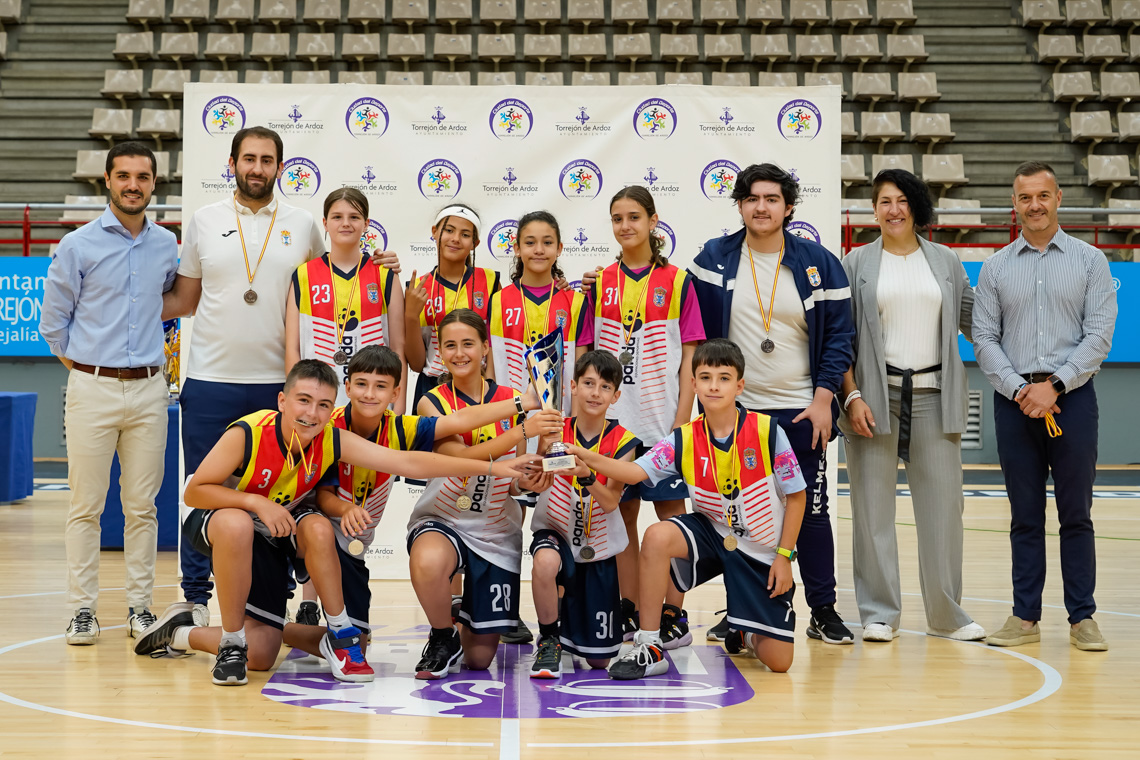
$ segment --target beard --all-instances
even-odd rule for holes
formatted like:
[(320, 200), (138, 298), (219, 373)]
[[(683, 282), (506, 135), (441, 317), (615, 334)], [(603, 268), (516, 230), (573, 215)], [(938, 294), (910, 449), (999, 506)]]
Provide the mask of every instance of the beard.
[(261, 189), (255, 190), (251, 187), (248, 181), (248, 175), (237, 173), (235, 177), (236, 183), (242, 195), (251, 200), (260, 201), (272, 196), (273, 190), (273, 183), (276, 177), (266, 179)]
[(144, 191), (140, 191), (141, 198), (137, 205), (128, 205), (128, 201), (124, 201), (122, 193), (116, 193), (112, 191), (110, 194), (111, 203), (118, 209), (125, 214), (130, 215), (137, 215), (143, 213), (146, 208), (149, 204), (151, 196)]

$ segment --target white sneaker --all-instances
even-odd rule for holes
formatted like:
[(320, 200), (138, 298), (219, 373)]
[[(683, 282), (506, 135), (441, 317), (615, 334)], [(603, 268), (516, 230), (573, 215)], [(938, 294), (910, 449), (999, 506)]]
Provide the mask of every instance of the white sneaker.
[(943, 631), (931, 628), (928, 628), (927, 635), (961, 641), (977, 641), (984, 640), (987, 634), (983, 628), (975, 622), (972, 622), (953, 631)]
[(862, 640), (872, 642), (890, 642), (899, 636), (898, 631), (883, 623), (873, 623), (865, 625), (863, 629)]
[(140, 635), (148, 628), (155, 623), (156, 617), (150, 612), (149, 608), (143, 607), (136, 610), (133, 607), (128, 618), (128, 634), (130, 638), (136, 638)]
[(198, 627), (209, 627), (210, 623), (210, 612), (208, 606), (204, 604), (195, 604), (192, 613), (194, 625)]
[(90, 608), (82, 608), (77, 610), (66, 631), (65, 636), (66, 642), (70, 645), (93, 645), (99, 636), (100, 630), (97, 619)]

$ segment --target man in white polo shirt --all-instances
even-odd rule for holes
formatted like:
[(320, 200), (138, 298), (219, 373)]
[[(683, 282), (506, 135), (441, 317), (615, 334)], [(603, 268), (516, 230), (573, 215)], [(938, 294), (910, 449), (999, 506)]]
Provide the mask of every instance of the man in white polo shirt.
[[(198, 209), (184, 226), (183, 246), (175, 285), (164, 297), (163, 319), (195, 314), (184, 381), (181, 393), (183, 454), (188, 478), (232, 422), (251, 412), (277, 408), (277, 396), (283, 385), (286, 299), (292, 274), (299, 265), (325, 251), (319, 225), (308, 211), (287, 205), (274, 197), (274, 185), (282, 169), (283, 145), (278, 133), (257, 125), (237, 132), (233, 139), (229, 162), (237, 183), (235, 195)], [(195, 550), (184, 537), (181, 547), (182, 587), (186, 600), (195, 604), (196, 624), (208, 624), (207, 602), (212, 588), (209, 559)]]

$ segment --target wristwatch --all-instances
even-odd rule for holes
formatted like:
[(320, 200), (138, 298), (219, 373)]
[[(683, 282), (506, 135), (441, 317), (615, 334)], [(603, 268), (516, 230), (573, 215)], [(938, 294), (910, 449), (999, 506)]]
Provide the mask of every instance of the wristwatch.
[(595, 484), (596, 480), (596, 474), (592, 471), (587, 477), (580, 477), (576, 479), (579, 487), (586, 488)]
[(1052, 373), (1048, 378), (1049, 381), (1056, 393), (1061, 394), (1065, 393), (1066, 389), (1064, 382), (1059, 377)]
[(778, 555), (786, 557), (790, 561), (795, 561), (798, 555), (798, 551), (794, 549), (789, 550), (781, 547), (777, 547), (776, 551)]
[(516, 407), (518, 413), (521, 414), (525, 412), (522, 397), (521, 395), (517, 395), (513, 397)]

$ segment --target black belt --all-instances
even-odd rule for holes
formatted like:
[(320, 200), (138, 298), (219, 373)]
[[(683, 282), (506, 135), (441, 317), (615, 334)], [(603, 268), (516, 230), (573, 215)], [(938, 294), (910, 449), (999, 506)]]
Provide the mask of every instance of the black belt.
[(902, 376), (898, 437), (898, 456), (905, 462), (910, 463), (910, 442), (913, 390), (913, 375), (941, 371), (941, 363), (922, 369), (900, 369), (887, 363), (886, 368), (888, 376)]
[(1029, 383), (1034, 383), (1050, 382), (1050, 378), (1052, 377), (1052, 373), (1047, 373), (1044, 372), (1040, 373), (1032, 373), (1025, 377)]

